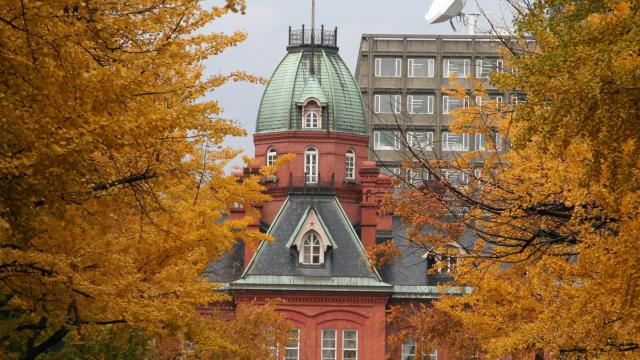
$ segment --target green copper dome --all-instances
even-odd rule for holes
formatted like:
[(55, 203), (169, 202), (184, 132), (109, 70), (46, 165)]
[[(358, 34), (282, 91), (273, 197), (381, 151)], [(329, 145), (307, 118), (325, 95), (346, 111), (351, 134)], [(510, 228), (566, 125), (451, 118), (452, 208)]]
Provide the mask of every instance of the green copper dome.
[[(358, 86), (347, 67), (335, 49), (323, 47), (311, 48), (291, 48), (274, 72), (264, 92), (257, 118), (256, 133), (265, 133), (301, 129), (302, 125), (301, 103), (310, 98), (314, 98), (323, 104), (322, 119), (322, 129), (327, 130), (363, 134), (367, 134), (367, 126), (363, 102)], [(313, 67), (311, 62), (313, 57)]]

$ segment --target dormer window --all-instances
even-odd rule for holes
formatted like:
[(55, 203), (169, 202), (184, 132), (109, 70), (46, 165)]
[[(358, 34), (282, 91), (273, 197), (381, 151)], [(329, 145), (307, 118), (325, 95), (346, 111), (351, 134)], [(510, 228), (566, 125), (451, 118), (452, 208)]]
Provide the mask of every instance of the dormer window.
[(321, 241), (319, 236), (316, 232), (310, 231), (304, 236), (301, 256), (302, 260), (302, 264), (311, 265), (317, 265), (321, 264)]
[(303, 129), (322, 129), (322, 107), (321, 103), (314, 98), (309, 98), (304, 102), (299, 104), (302, 108), (301, 107), (302, 115), (302, 125), (301, 123)]
[(316, 211), (311, 207), (307, 209), (296, 228), (299, 229), (295, 232), (287, 243), (287, 247), (296, 248), (298, 253), (298, 263), (301, 265), (321, 265), (325, 263), (325, 257), (328, 247), (337, 248), (326, 228), (323, 222)]
[(305, 117), (304, 128), (320, 128), (319, 116), (317, 112), (313, 111), (310, 111), (306, 113)]

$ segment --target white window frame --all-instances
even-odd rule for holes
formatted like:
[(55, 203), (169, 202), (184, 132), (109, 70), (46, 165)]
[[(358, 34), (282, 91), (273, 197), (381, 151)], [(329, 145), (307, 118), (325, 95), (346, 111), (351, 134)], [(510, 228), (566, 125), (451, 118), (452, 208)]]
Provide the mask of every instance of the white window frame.
[[(495, 96), (496, 108), (498, 109), (503, 102), (503, 96), (499, 95), (497, 95)], [(482, 96), (476, 96), (475, 101), (476, 105), (481, 107), (484, 101)], [(488, 101), (493, 101), (491, 98), (491, 96), (489, 96), (488, 99)]]
[(350, 149), (346, 151), (345, 156), (345, 178), (350, 180), (354, 180), (355, 178), (355, 170), (356, 164), (355, 157), (355, 153), (356, 152), (351, 149)]
[[(399, 114), (401, 111), (402, 103), (401, 99), (401, 95), (393, 94), (375, 94), (374, 97), (374, 113), (381, 114)], [(390, 104), (391, 112), (382, 112), (381, 110), (382, 96), (388, 96), (393, 97), (393, 103)]]
[(460, 185), (464, 186), (468, 186), (469, 182), (468, 171), (466, 170), (452, 169), (448, 168), (450, 169), (443, 169), (442, 171), (442, 175), (444, 179), (448, 182), (449, 180), (449, 173), (452, 172), (460, 172), (462, 176), (462, 181)]
[[(443, 78), (449, 78), (451, 74), (451, 70), (450, 68), (451, 60), (455, 60), (460, 58), (447, 58), (443, 59)], [(471, 59), (464, 58), (463, 61), (463, 73), (461, 77), (460, 74), (456, 74), (456, 77), (459, 79), (465, 78), (469, 75), (470, 71), (470, 63)]]
[[(446, 115), (447, 113), (448, 115), (450, 111), (449, 108), (449, 104), (450, 96), (446, 95), (444, 95), (443, 97), (442, 95), (443, 101), (443, 106), (442, 113)], [(468, 95), (462, 99), (462, 107), (460, 108), (464, 109), (468, 108), (470, 103), (470, 99)]]
[[(483, 69), (485, 60), (488, 62), (493, 63), (495, 60), (495, 68), (492, 70), (498, 73), (502, 71), (503, 67), (503, 61), (502, 59), (476, 59), (476, 72), (475, 77), (478, 79), (486, 79), (490, 78), (491, 74), (492, 73), (489, 73), (485, 76), (483, 76)], [(488, 66), (493, 67), (489, 63)]]
[[(323, 263), (323, 259), (322, 242), (320, 235), (314, 231), (309, 231), (303, 238), (301, 244), (301, 259), (302, 259), (301, 263), (307, 265), (319, 265)], [(314, 259), (317, 255), (317, 261), (314, 261)], [(307, 260), (306, 258), (310, 258)]]
[(402, 70), (402, 59), (400, 58), (386, 58), (389, 59), (395, 59), (395, 76), (382, 76), (382, 57), (378, 57), (376, 58), (375, 59), (375, 66), (374, 73), (375, 77), (401, 77), (402, 75), (401, 68)]
[[(412, 148), (422, 150), (432, 150), (433, 148), (433, 139), (434, 133), (431, 131), (407, 131), (407, 143), (410, 148)], [(425, 146), (420, 145), (417, 140), (415, 136), (416, 133), (425, 133), (429, 143)]]
[(435, 100), (434, 95), (422, 94), (420, 95), (427, 96), (427, 112), (423, 113), (418, 113), (414, 112), (413, 102), (414, 96), (415, 95), (408, 95), (407, 98), (407, 110), (409, 114), (433, 114), (434, 110), (434, 102)]
[[(454, 151), (458, 152), (469, 151), (469, 134), (457, 134), (447, 131), (443, 131), (442, 134), (442, 151)], [(452, 149), (450, 148), (448, 138), (449, 134), (452, 134), (456, 136), (462, 136), (463, 138), (463, 142), (462, 149)]]
[[(321, 336), (321, 360), (337, 360), (338, 337), (338, 333), (336, 329), (322, 329)], [(333, 339), (325, 339), (325, 332), (333, 332)], [(333, 347), (325, 347), (325, 340), (333, 340)], [(333, 353), (332, 357), (325, 357), (325, 351), (332, 351)]]
[[(284, 360), (300, 360), (300, 329), (294, 328), (290, 330), (290, 335), (287, 341), (285, 348)], [(296, 346), (294, 347), (290, 346), (290, 341), (292, 332), (296, 334)], [(287, 356), (287, 350), (295, 350), (296, 352), (296, 356), (294, 357)]]
[(303, 128), (317, 129), (321, 128), (321, 119), (319, 114), (315, 111), (308, 111), (305, 115), (303, 123)]
[(266, 162), (267, 166), (274, 166), (277, 159), (277, 152), (275, 148), (274, 147), (270, 147), (267, 151)]
[(474, 149), (477, 151), (501, 151), (502, 148), (501, 143), (501, 137), (500, 133), (496, 132), (495, 134), (494, 132), (495, 149), (488, 149), (486, 145), (486, 135), (484, 138), (484, 143), (482, 143), (483, 137), (486, 134), (479, 133), (475, 133), (474, 145)]
[(318, 172), (319, 154), (318, 149), (312, 146), (305, 149), (304, 164), (304, 169), (305, 183), (314, 184), (318, 183)]
[[(358, 334), (358, 330), (356, 329), (344, 329), (342, 333), (342, 359), (345, 360), (357, 360), (358, 358), (358, 347), (359, 343)], [(345, 335), (348, 332), (354, 332), (355, 334), (355, 348), (347, 348), (345, 345), (346, 342)], [(345, 356), (345, 352), (348, 351), (355, 351), (355, 357), (353, 358), (346, 358)]]
[(427, 73), (426, 78), (434, 78), (435, 76), (435, 59), (433, 58), (409, 58), (408, 61), (407, 72), (407, 76), (410, 78), (425, 78), (422, 76), (415, 76), (414, 73), (414, 66), (415, 60), (419, 59), (423, 59), (427, 60), (426, 67), (427, 65)]
[[(403, 343), (401, 347), (401, 360), (415, 360), (416, 358), (417, 346), (417, 342), (412, 338), (407, 338)], [(422, 360), (427, 360), (427, 355), (429, 358), (428, 360), (437, 360), (437, 348), (433, 348), (431, 353), (427, 354), (423, 352), (422, 355)], [(413, 351), (409, 350), (407, 352), (406, 347), (407, 345), (411, 346), (408, 341), (413, 341)]]
[[(375, 130), (374, 133), (374, 150), (400, 150), (400, 136), (399, 131), (389, 130)], [(394, 146), (392, 147), (386, 147), (388, 146), (382, 147), (381, 144), (381, 137), (383, 132), (392, 132), (394, 137)]]

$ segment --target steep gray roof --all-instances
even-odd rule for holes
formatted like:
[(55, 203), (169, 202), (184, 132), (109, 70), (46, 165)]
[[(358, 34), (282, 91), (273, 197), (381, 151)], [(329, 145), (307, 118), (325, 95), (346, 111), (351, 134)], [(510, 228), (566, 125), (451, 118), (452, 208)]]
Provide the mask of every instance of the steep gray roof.
[[(252, 260), (243, 277), (257, 276), (316, 277), (351, 278), (367, 278), (379, 282), (378, 275), (370, 269), (364, 250), (360, 241), (339, 203), (334, 195), (290, 195), (274, 222), (269, 230), (269, 234), (275, 238), (274, 242), (261, 244), (256, 254)], [(309, 207), (313, 208), (326, 227), (336, 245), (336, 248), (328, 248), (325, 257), (325, 263), (320, 266), (305, 266), (298, 263), (298, 251), (293, 247), (286, 246), (294, 231)]]

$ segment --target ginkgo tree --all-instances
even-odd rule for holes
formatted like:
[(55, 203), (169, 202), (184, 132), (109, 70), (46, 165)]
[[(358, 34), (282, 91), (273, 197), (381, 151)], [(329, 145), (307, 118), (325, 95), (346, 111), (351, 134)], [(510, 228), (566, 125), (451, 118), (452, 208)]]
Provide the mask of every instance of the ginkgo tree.
[[(448, 344), (452, 353), (493, 359), (505, 356), (525, 358), (544, 353), (555, 358), (637, 358), (640, 354), (640, 50), (640, 5), (637, 1), (619, 0), (578, 1), (562, 0), (523, 1), (507, 0), (516, 13), (514, 36), (502, 38), (506, 71), (492, 75), (491, 81), (503, 90), (520, 89), (526, 96), (526, 102), (474, 104), (467, 109), (455, 111), (451, 132), (486, 135), (486, 151), (474, 151), (455, 157), (429, 156), (410, 147), (405, 167), (429, 173), (428, 182), (410, 183), (400, 197), (388, 205), (410, 225), (407, 235), (413, 243), (440, 258), (457, 257), (450, 285), (472, 287), (470, 295), (445, 297), (431, 307), (398, 310), (397, 317), (415, 326), (412, 337), (433, 344)], [(471, 88), (456, 87), (447, 90), (451, 96), (486, 96), (483, 83), (470, 78)], [(455, 183), (442, 169), (456, 169), (469, 180)], [(439, 263), (432, 272), (448, 264)], [(460, 241), (472, 236), (475, 242)], [(451, 341), (459, 337), (470, 341)]]
[[(257, 175), (240, 180), (224, 174), (223, 166), (238, 153), (220, 145), (225, 137), (245, 134), (235, 123), (219, 118), (221, 109), (217, 102), (202, 98), (227, 81), (260, 81), (241, 72), (204, 78), (202, 61), (245, 39), (246, 33), (206, 33), (202, 27), (228, 13), (245, 11), (244, 1), (230, 0), (206, 9), (200, 1), (78, 1), (74, 0), (22, 1), (7, 0), (0, 3), (0, 350), (8, 357), (31, 359), (62, 347), (122, 331), (133, 331), (147, 338), (175, 337), (191, 341), (203, 351), (224, 348), (230, 354), (228, 341), (211, 326), (204, 326), (196, 308), (221, 298), (201, 275), (206, 266), (238, 241), (255, 242), (265, 239), (260, 233), (246, 230), (250, 219), (226, 220), (230, 204), (247, 206), (267, 200)], [(280, 326), (275, 316), (265, 326)]]

